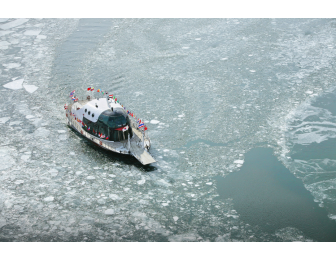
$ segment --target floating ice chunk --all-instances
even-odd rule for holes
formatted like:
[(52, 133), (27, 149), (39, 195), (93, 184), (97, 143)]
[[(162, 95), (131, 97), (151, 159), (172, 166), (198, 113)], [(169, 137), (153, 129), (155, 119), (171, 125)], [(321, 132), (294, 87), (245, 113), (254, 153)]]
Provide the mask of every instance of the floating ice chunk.
[(24, 183), (24, 180), (16, 180), (14, 183), (18, 185)]
[(235, 160), (234, 163), (239, 164), (243, 164), (244, 162), (244, 160)]
[(113, 215), (114, 214), (114, 210), (112, 209), (108, 209), (103, 213), (106, 215)]
[(7, 224), (6, 219), (4, 217), (0, 216), (0, 229)]
[[(15, 125), (19, 125), (23, 122), (21, 121), (11, 121), (9, 125), (10, 126)], [(1, 118), (0, 120), (1, 122)]]
[(42, 30), (28, 30), (24, 32), (24, 35), (30, 35), (34, 36), (38, 35), (41, 31)]
[(11, 118), (9, 117), (3, 117), (1, 118), (0, 119), (0, 124), (2, 124), (6, 122)]
[(18, 19), (8, 23), (4, 24), (0, 26), (0, 29), (5, 30), (16, 27), (25, 23), (30, 19), (26, 19), (22, 18), (20, 19)]
[(167, 203), (162, 203), (162, 204), (164, 207), (170, 205)]
[(182, 114), (177, 116), (180, 118), (184, 117), (184, 114)]
[(189, 195), (192, 197), (193, 197), (196, 195), (194, 194)]
[(17, 90), (22, 88), (22, 86), (24, 79), (18, 79), (20, 80), (15, 80), (11, 82), (4, 85), (3, 86), (3, 87), (14, 90)]
[(144, 179), (137, 181), (138, 185), (142, 185), (147, 181)]
[(206, 185), (212, 185), (212, 182), (207, 182)]
[(181, 48), (183, 49), (189, 49), (191, 47), (186, 46), (184, 47)]
[(6, 22), (9, 18), (0, 18), (0, 23)]
[(23, 86), (27, 92), (32, 93), (34, 92), (39, 88), (34, 85), (23, 85)]
[(30, 156), (31, 155), (22, 155), (21, 157), (21, 161), (22, 160), (26, 162), (29, 160)]
[(113, 178), (117, 176), (113, 174), (109, 174), (109, 176)]
[(35, 38), (40, 39), (46, 39), (48, 37), (44, 35), (39, 35)]
[(227, 60), (229, 58), (221, 58), (221, 60)]
[(164, 181), (166, 180), (160, 179), (162, 180), (158, 180), (156, 183), (162, 186), (168, 187), (173, 185), (169, 184), (171, 183)]
[(54, 197), (53, 196), (50, 196), (43, 199), (45, 200), (43, 201), (50, 202), (54, 200)]
[(56, 132), (61, 133), (66, 133), (66, 131), (64, 130), (59, 130)]
[[(10, 43), (6, 41), (0, 41), (0, 46), (6, 46), (10, 45)], [(4, 63), (3, 65), (5, 65)]]
[(58, 172), (58, 170), (56, 169), (52, 169), (48, 171), (50, 172), (52, 177), (53, 177), (57, 176)]
[(250, 72), (255, 73), (253, 72), (257, 72), (254, 70), (250, 70)]
[(305, 93), (309, 94), (313, 94), (313, 91), (306, 91)]
[(8, 64), (3, 64), (3, 66), (4, 66), (8, 69), (17, 68), (21, 66), (21, 64), (19, 63), (10, 63)]
[(183, 151), (181, 152), (180, 153), (180, 154), (184, 154), (186, 152)]
[(179, 219), (177, 216), (174, 216), (173, 218), (175, 222)]
[(0, 31), (0, 37), (14, 32), (15, 31)]
[(35, 116), (31, 115), (27, 115), (26, 118), (29, 119), (35, 118)]
[(113, 200), (121, 200), (121, 199), (118, 195), (114, 194), (110, 194), (109, 197), (110, 198)]
[(154, 119), (149, 122), (152, 124), (157, 124), (161, 121), (155, 120)]
[(81, 171), (75, 171), (77, 172), (74, 174), (79, 175), (83, 172)]
[(92, 180), (96, 179), (95, 178), (94, 176), (89, 176), (85, 179)]
[(164, 149), (163, 152), (168, 152), (170, 150), (168, 149)]
[(168, 237), (168, 241), (173, 242), (190, 242), (197, 241), (198, 236), (196, 234), (192, 233), (184, 233), (186, 234), (172, 235)]
[(201, 38), (195, 38), (196, 42), (197, 41), (201, 40)]

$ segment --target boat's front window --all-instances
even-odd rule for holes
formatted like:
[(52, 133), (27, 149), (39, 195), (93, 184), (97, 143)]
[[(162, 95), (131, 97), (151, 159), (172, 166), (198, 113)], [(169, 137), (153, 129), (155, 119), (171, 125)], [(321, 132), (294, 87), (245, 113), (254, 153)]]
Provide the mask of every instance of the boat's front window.
[(126, 123), (126, 118), (123, 116), (119, 116), (117, 117), (109, 117), (109, 119), (107, 123), (109, 127), (114, 128), (122, 127), (122, 126), (126, 125), (127, 121)]

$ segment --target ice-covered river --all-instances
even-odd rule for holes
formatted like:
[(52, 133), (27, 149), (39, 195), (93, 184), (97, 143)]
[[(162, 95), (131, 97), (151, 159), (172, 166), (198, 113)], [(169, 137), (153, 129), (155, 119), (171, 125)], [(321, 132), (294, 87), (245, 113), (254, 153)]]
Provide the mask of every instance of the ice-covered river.
[[(336, 85), (335, 79), (336, 45), (336, 21), (332, 19), (68, 19), (0, 19), (0, 241), (336, 241)], [(152, 144), (151, 153), (158, 162), (150, 166), (143, 166), (133, 158), (108, 153), (92, 145), (67, 127), (63, 105), (70, 102), (69, 93), (74, 89), (79, 97), (85, 96), (87, 87), (95, 87), (112, 93), (130, 110), (145, 121)]]

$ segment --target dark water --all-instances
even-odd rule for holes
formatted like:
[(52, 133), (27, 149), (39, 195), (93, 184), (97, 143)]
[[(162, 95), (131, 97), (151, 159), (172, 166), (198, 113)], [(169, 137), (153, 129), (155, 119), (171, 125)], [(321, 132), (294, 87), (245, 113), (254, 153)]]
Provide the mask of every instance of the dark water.
[(263, 230), (272, 233), (279, 229), (290, 227), (294, 227), (300, 230), (307, 236), (317, 241), (336, 241), (336, 223), (328, 218), (328, 212), (317, 204), (311, 194), (304, 186), (301, 180), (297, 178), (274, 156), (272, 148), (255, 148), (246, 153), (244, 163), (240, 170), (225, 177), (217, 177), (217, 187), (220, 197), (224, 199), (232, 198), (234, 206), (241, 218), (247, 223), (258, 226)]

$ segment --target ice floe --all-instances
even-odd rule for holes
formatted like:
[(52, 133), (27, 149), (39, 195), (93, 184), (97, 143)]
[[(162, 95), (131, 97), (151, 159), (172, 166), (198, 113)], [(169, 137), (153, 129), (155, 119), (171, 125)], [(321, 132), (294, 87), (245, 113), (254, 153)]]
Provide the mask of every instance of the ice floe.
[(16, 68), (21, 67), (21, 64), (19, 63), (9, 63), (7, 64), (3, 64), (3, 66), (4, 66), (8, 69)]
[(5, 30), (16, 27), (25, 23), (29, 21), (29, 19), (20, 18), (22, 19), (17, 19), (11, 22), (5, 23), (7, 24), (0, 25), (0, 29)]
[(17, 90), (22, 88), (22, 86), (24, 79), (18, 79), (20, 80), (15, 80), (11, 82), (4, 85), (3, 86), (3, 87), (14, 90)]
[(36, 36), (42, 31), (40, 30), (28, 30), (24, 32), (24, 35), (35, 36)]
[(110, 194), (109, 197), (110, 199), (115, 200), (121, 200), (121, 198), (116, 194)]
[(0, 37), (14, 32), (15, 31), (0, 31)]
[(1, 118), (0, 119), (0, 124), (3, 124), (7, 122), (10, 118), (11, 117), (3, 117)]
[(27, 92), (32, 93), (34, 92), (39, 88), (34, 85), (23, 85), (23, 86)]
[(54, 197), (53, 196), (50, 196), (43, 199), (45, 200), (43, 201), (50, 202), (54, 200)]
[(6, 22), (9, 18), (0, 18), (0, 23)]
[(235, 160), (234, 163), (239, 164), (243, 164), (244, 162), (244, 160)]
[(154, 119), (149, 122), (152, 124), (157, 124), (161, 121), (155, 120)]
[(114, 215), (114, 213), (115, 213), (113, 209), (109, 209), (105, 210), (104, 214), (107, 215)]

